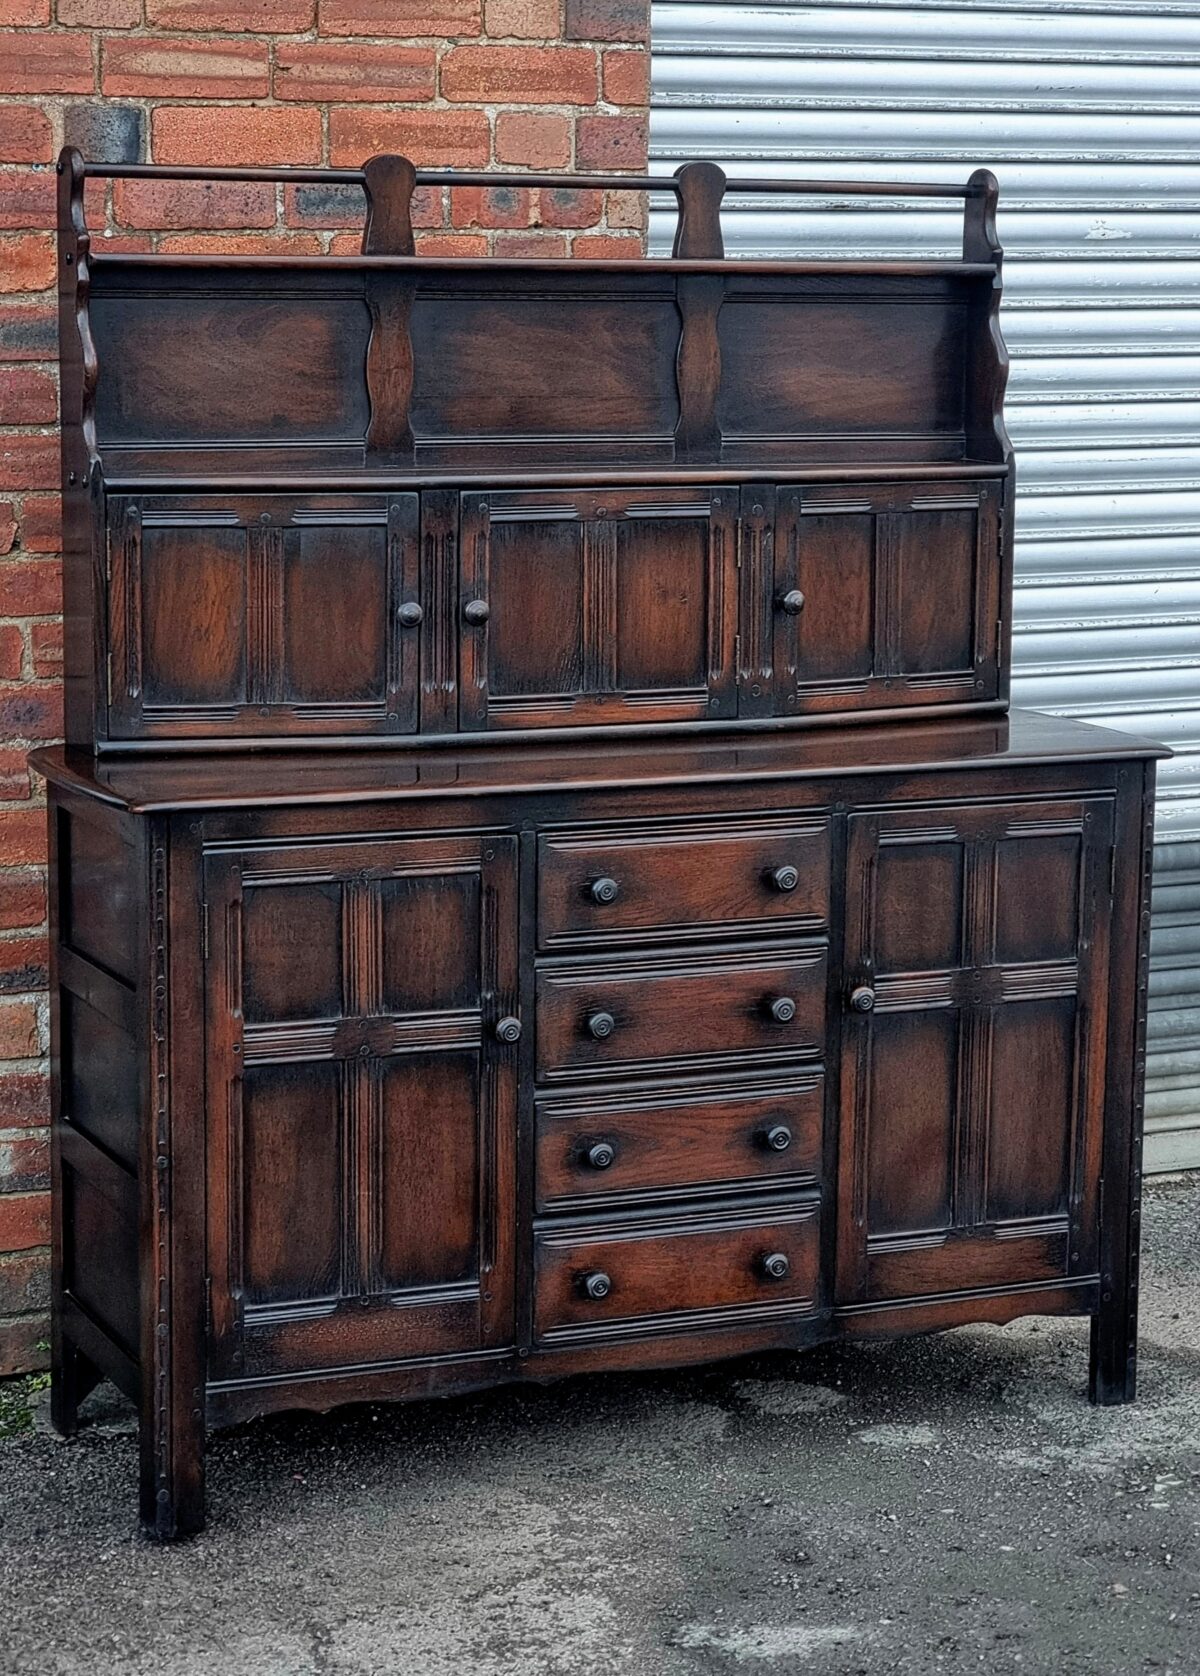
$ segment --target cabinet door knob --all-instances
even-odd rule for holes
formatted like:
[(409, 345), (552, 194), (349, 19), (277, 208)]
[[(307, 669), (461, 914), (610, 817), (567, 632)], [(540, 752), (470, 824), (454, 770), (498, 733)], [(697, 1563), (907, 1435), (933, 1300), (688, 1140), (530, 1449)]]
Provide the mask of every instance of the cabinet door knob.
[(770, 1017), (777, 1023), (791, 1023), (795, 1018), (797, 1009), (795, 1000), (786, 996), (779, 996), (770, 1001), (768, 1009)]
[(868, 1013), (874, 1009), (876, 998), (875, 989), (866, 985), (861, 985), (852, 990), (849, 997), (849, 1003), (852, 1009), (861, 1013)]
[(589, 895), (595, 904), (604, 905), (610, 904), (616, 900), (619, 894), (619, 886), (617, 881), (609, 877), (600, 877), (591, 882), (589, 889)]
[(611, 1167), (616, 1158), (616, 1148), (610, 1143), (603, 1140), (592, 1145), (585, 1154), (586, 1161), (591, 1168), (598, 1170), (605, 1170)]
[(781, 1252), (773, 1252), (765, 1255), (760, 1259), (761, 1270), (765, 1277), (774, 1280), (781, 1280), (786, 1278), (790, 1272), (790, 1261), (787, 1255)]
[(791, 589), (780, 596), (777, 603), (780, 610), (785, 614), (791, 616), (798, 616), (803, 610), (805, 603), (805, 596), (800, 589)]
[(410, 601), (401, 605), (398, 612), (398, 618), (402, 626), (411, 628), (420, 625), (423, 620), (424, 613), (420, 604), (414, 601)]
[(774, 869), (769, 875), (771, 885), (779, 892), (786, 893), (796, 890), (799, 880), (799, 873), (796, 867), (789, 864), (785, 864)]
[(522, 1032), (521, 1020), (514, 1016), (507, 1016), (500, 1019), (495, 1026), (495, 1034), (498, 1040), (504, 1043), (515, 1043), (520, 1039)]
[(615, 1019), (611, 1013), (600, 1011), (589, 1016), (586, 1022), (587, 1031), (595, 1040), (603, 1040), (611, 1035), (615, 1027)]
[(763, 1143), (768, 1149), (777, 1152), (784, 1152), (791, 1146), (793, 1137), (790, 1128), (783, 1124), (777, 1124), (766, 1130), (762, 1137)]
[(612, 1289), (612, 1284), (609, 1276), (602, 1271), (595, 1271), (582, 1276), (580, 1282), (580, 1289), (586, 1297), (599, 1301), (608, 1297)]
[(472, 625), (482, 625), (488, 621), (490, 614), (490, 608), (487, 600), (477, 599), (466, 603), (463, 609), (463, 614), (466, 622)]

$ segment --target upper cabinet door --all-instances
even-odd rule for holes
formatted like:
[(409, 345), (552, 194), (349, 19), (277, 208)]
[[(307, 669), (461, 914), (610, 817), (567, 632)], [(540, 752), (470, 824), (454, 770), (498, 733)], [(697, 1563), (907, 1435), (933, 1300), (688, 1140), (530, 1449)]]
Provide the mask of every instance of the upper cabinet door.
[(315, 497), (157, 497), (117, 499), (111, 507), (108, 568), (109, 734), (118, 740), (411, 733), (417, 720), (417, 496)]
[(461, 725), (463, 730), (698, 720), (730, 717), (736, 711), (735, 646), (737, 619), (736, 490), (649, 489), (576, 493), (505, 492), (463, 496), (461, 514)]
[(1053, 1280), (1096, 1271), (1099, 1158), (1103, 1124), (1112, 803), (1098, 798), (870, 813), (851, 817), (848, 853), (840, 1159), (838, 1302), (851, 1303)]
[(742, 490), (742, 623), (739, 673), (742, 715), (791, 715), (989, 701), (1000, 696), (1000, 499), (1003, 485), (998, 481), (876, 485), (781, 486), (774, 491), (753, 487)]

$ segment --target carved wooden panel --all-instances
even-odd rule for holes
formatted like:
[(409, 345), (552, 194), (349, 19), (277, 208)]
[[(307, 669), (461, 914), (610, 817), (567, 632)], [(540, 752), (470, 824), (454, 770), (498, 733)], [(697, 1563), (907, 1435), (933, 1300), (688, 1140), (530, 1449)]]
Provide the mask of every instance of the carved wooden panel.
[(726, 281), (726, 300), (718, 318), (722, 378), (718, 414), (727, 459), (868, 458), (875, 460), (961, 460), (964, 456), (964, 361), (970, 292), (963, 284), (911, 276), (872, 276), (864, 280), (734, 273)]
[(214, 857), (208, 864), (210, 1024), (210, 1242), (216, 1370), (231, 1376), (502, 1345), (511, 1334), (513, 1240), (506, 1206), (513, 1190), (516, 1049), (497, 1038), (495, 1025), (516, 1007), (515, 845), (513, 839), (465, 837), (261, 849)]
[(274, 734), (395, 734), (414, 730), (417, 717), (417, 625), (406, 620), (418, 600), (417, 496), (292, 497), (215, 496), (118, 498), (110, 510), (108, 578), (108, 670), (111, 732), (115, 738), (266, 736)]
[(96, 385), (96, 425), (101, 448), (226, 445), (312, 448), (321, 443), (361, 444), (369, 415), (364, 369), (371, 324), (361, 272), (214, 271), (177, 265), (168, 276), (131, 265), (105, 261), (94, 275), (90, 317), (102, 374)]
[(422, 277), (411, 316), (415, 361), (411, 416), (419, 456), (438, 463), (487, 465), (519, 455), (572, 461), (619, 456), (670, 458), (672, 434), (679, 415), (675, 365), (680, 330), (672, 280), (646, 276), (613, 280), (568, 270), (518, 281), (485, 267), (473, 274)]
[(463, 496), (461, 522), (461, 726), (470, 729), (714, 719), (735, 713), (734, 652), (737, 611), (735, 529), (736, 493), (703, 489), (650, 489), (559, 493), (508, 492)]
[(938, 1293), (1085, 1273), (1095, 1264), (1098, 1166), (1103, 1110), (1112, 805), (1106, 799), (874, 812), (851, 817), (848, 854), (839, 1244), (839, 1301)]
[(781, 486), (770, 501), (756, 490), (752, 498), (759, 517), (743, 518), (743, 568), (757, 566), (764, 580), (756, 594), (743, 593), (742, 709), (762, 692), (754, 713), (796, 714), (996, 700), (1000, 692), (1000, 483), (934, 483), (918, 485)]

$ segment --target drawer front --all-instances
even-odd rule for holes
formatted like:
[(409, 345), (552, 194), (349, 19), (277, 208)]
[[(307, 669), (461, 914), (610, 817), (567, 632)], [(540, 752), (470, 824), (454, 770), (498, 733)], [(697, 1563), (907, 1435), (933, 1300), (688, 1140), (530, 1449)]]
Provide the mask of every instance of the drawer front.
[(696, 822), (627, 832), (545, 834), (539, 841), (538, 921), (541, 946), (585, 945), (617, 938), (629, 941), (683, 938), (737, 925), (751, 931), (822, 932), (827, 924), (830, 862), (829, 822), (825, 816)]
[(768, 1057), (821, 1057), (826, 1005), (826, 949), (821, 944), (787, 949), (697, 950), (685, 956), (627, 957), (542, 967), (537, 976), (537, 1066), (540, 1079), (582, 1075), (608, 1068), (630, 1069), (669, 1062), (724, 1063)]
[(808, 1313), (815, 1309), (819, 1269), (819, 1208), (814, 1201), (783, 1210), (777, 1206), (757, 1217), (735, 1212), (696, 1221), (628, 1225), (622, 1228), (542, 1232), (536, 1239), (535, 1333), (539, 1340), (586, 1337), (592, 1332), (616, 1334), (627, 1322), (669, 1331), (674, 1325), (695, 1326), (699, 1315), (720, 1326), (720, 1315)]
[(747, 1079), (737, 1084), (679, 1083), (608, 1093), (584, 1093), (542, 1100), (537, 1103), (537, 1199), (539, 1209), (557, 1208), (598, 1198), (663, 1197), (683, 1191), (712, 1193), (759, 1183), (781, 1185), (814, 1183), (819, 1170), (823, 1121), (824, 1078), (820, 1071), (777, 1072), (768, 1079)]

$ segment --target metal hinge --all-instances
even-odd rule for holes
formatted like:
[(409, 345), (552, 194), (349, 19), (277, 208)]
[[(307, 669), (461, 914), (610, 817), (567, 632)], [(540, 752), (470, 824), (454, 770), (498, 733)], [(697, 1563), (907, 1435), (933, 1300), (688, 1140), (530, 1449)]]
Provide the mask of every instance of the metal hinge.
[(111, 651), (106, 655), (106, 679), (107, 699), (109, 704), (112, 705), (113, 695), (113, 655)]
[(211, 1294), (212, 1290), (212, 1281), (210, 1276), (205, 1276), (205, 1329), (206, 1337), (211, 1337), (213, 1324)]
[(1118, 847), (1114, 841), (1109, 848), (1110, 863), (1109, 870), (1109, 897), (1115, 895)]
[(202, 904), (202, 950), (205, 960), (210, 956), (210, 918), (209, 905), (207, 901)]

